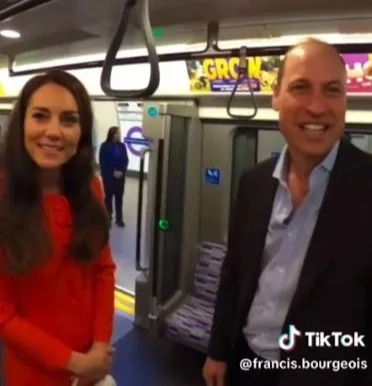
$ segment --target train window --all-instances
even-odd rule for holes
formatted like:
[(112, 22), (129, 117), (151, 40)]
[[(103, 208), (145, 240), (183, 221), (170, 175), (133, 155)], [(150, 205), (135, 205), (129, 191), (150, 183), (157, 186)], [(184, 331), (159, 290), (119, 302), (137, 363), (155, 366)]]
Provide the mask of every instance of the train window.
[(257, 148), (257, 157), (256, 161), (257, 163), (269, 158), (277, 156), (282, 150), (285, 144), (285, 139), (281, 133), (278, 129), (272, 128), (274, 129), (260, 130), (258, 131)]
[(251, 167), (256, 163), (257, 154), (257, 130), (251, 128), (243, 127), (238, 127), (235, 133), (233, 140), (232, 166), (231, 187), (231, 202), (234, 202), (236, 196), (240, 178), (243, 172), (247, 169)]
[(243, 172), (251, 167), (255, 164), (273, 156), (277, 156), (283, 148), (285, 141), (280, 132), (273, 125), (273, 129), (262, 129), (251, 127), (240, 127), (236, 130), (236, 134), (234, 138), (233, 145), (232, 176), (231, 199), (231, 203), (233, 202), (236, 196), (240, 178)]
[(347, 139), (357, 147), (364, 151), (372, 154), (372, 135), (360, 133), (352, 133), (346, 132), (345, 137)]

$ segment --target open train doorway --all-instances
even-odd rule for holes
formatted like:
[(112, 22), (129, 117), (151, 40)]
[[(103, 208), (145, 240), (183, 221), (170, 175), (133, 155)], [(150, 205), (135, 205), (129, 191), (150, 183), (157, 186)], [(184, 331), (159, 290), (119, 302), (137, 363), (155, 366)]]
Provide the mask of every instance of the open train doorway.
[(139, 218), (139, 207), (147, 207), (147, 179), (149, 159), (148, 151), (150, 142), (142, 135), (143, 106), (142, 102), (130, 101), (112, 101), (108, 102), (96, 101), (94, 105), (99, 122), (97, 122), (95, 143), (98, 174), (104, 179), (102, 169), (104, 161), (101, 150), (108, 138), (108, 133), (111, 127), (117, 127), (120, 135), (121, 149), (124, 149), (127, 166), (125, 172), (122, 194), (119, 198), (115, 195), (111, 197), (111, 208), (110, 247), (117, 268), (116, 275), (115, 309), (129, 317), (134, 317), (135, 295), (135, 280), (138, 273), (136, 268), (138, 257), (138, 251), (142, 249), (145, 238), (145, 230), (143, 229), (145, 222), (145, 218)]

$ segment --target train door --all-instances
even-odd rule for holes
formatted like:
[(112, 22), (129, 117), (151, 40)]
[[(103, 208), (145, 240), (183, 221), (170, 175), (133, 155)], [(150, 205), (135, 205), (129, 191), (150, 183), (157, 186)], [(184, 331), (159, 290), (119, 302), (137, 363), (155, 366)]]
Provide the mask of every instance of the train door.
[[(118, 309), (128, 314), (132, 315), (135, 301), (134, 297), (135, 291), (135, 280), (136, 272), (135, 265), (136, 243), (138, 222), (137, 219), (139, 176), (142, 172), (141, 185), (141, 200), (145, 206), (147, 198), (148, 148), (148, 140), (142, 136), (143, 105), (142, 102), (134, 101), (128, 101), (124, 102), (120, 101), (115, 104), (121, 136), (121, 140), (125, 143), (128, 160), (128, 164), (125, 181), (123, 205), (123, 218), (125, 226), (121, 227), (114, 223), (114, 217), (112, 222), (110, 243), (117, 263), (116, 288), (118, 289), (116, 297)], [(142, 170), (140, 170), (142, 164)]]
[(199, 178), (202, 147), (201, 124), (196, 106), (184, 104), (173, 105), (162, 103), (144, 103), (143, 134), (151, 142), (148, 149), (147, 204), (143, 205), (141, 189), (143, 185), (143, 158), (140, 165), (136, 262), (137, 275), (135, 286), (135, 324), (147, 329), (158, 322), (164, 313), (163, 311), (169, 309), (184, 290), (186, 279), (180, 274), (185, 272), (185, 268), (197, 242), (199, 223), (197, 214), (200, 209), (200, 183)]

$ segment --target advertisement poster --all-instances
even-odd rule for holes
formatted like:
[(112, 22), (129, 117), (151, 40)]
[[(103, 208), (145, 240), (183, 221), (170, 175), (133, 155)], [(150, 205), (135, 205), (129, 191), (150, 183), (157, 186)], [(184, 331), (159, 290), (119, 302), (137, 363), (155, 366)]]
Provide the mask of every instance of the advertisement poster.
[(347, 89), (348, 93), (372, 93), (372, 54), (345, 54), (341, 56), (343, 56), (346, 66), (348, 73), (348, 82)]
[[(238, 74), (239, 58), (234, 57), (230, 58), (222, 58), (198, 60), (191, 60), (186, 62), (190, 85), (190, 91), (195, 92), (232, 92), (234, 88)], [(237, 92), (249, 92), (248, 83), (248, 79), (250, 80), (252, 89), (256, 92), (271, 92), (273, 84), (276, 78), (280, 62), (280, 56), (272, 57), (252, 57), (247, 59), (248, 63), (246, 76), (241, 80)]]
[[(200, 92), (208, 92), (212, 93), (225, 92), (232, 93), (238, 77), (239, 58), (233, 57), (231, 58), (218, 58), (214, 59), (208, 58), (201, 60), (191, 60), (186, 62), (189, 79), (190, 91), (195, 93)], [(250, 81), (253, 90), (257, 93), (271, 93), (275, 82), (282, 57), (278, 56), (269, 56), (265, 57), (251, 57), (247, 58), (247, 73), (243, 79), (241, 79), (237, 92), (249, 92), (248, 81)], [(372, 93), (372, 54), (343, 54), (342, 56), (345, 62), (348, 75), (347, 88), (348, 93)]]

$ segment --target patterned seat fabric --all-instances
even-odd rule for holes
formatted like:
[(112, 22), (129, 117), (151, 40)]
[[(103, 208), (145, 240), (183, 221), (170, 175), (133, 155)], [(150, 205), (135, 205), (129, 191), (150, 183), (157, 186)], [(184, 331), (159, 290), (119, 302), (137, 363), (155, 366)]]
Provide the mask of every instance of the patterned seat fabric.
[(207, 352), (211, 330), (220, 275), (222, 264), (226, 254), (226, 246), (208, 242), (201, 243), (199, 259), (196, 268), (194, 280), (194, 293), (188, 296), (182, 306), (175, 311), (166, 321), (167, 330), (167, 336), (171, 339), (178, 342), (197, 349), (203, 352)]

